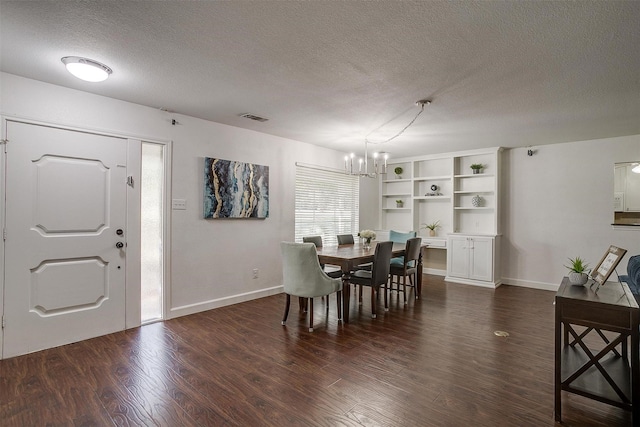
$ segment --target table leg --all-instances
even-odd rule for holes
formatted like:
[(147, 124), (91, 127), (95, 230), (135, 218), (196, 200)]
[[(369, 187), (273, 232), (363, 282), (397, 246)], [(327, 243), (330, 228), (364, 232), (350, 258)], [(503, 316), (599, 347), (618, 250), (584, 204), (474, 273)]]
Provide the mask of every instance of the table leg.
[(631, 362), (632, 382), (631, 387), (632, 417), (632, 424), (637, 426), (640, 422), (640, 353), (639, 314), (637, 310), (633, 310), (632, 313), (631, 346)]
[[(562, 322), (561, 313), (562, 307), (560, 307), (556, 299), (555, 314), (555, 359), (554, 388), (554, 412), (555, 420), (561, 422), (561, 366), (562, 336)], [(566, 326), (565, 328), (565, 334), (566, 332)]]
[(418, 263), (417, 268), (416, 289), (416, 299), (421, 299), (422, 287), (423, 264), (422, 250), (422, 248), (419, 253)]
[(342, 278), (343, 282), (342, 301), (343, 305), (342, 314), (343, 322), (348, 324), (349, 320), (349, 308), (351, 292), (350, 291), (351, 286), (350, 283), (350, 277), (348, 273), (344, 273)]

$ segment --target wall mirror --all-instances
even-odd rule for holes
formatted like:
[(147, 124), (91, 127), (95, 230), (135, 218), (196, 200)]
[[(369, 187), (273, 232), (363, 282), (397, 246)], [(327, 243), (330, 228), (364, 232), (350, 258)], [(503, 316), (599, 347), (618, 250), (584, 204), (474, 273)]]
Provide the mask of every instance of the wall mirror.
[(614, 225), (640, 225), (640, 161), (632, 162), (616, 163), (614, 167)]

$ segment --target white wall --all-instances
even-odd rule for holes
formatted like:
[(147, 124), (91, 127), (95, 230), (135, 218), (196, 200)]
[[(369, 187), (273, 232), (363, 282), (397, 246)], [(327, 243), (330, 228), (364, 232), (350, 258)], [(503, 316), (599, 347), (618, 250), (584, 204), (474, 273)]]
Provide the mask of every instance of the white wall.
[[(292, 240), (294, 235), (295, 161), (340, 168), (345, 154), (294, 141), (184, 116), (163, 112), (159, 110), (1, 73), (0, 78), (0, 114), (60, 125), (100, 131), (149, 140), (173, 141), (171, 197), (187, 200), (187, 211), (171, 211), (171, 262), (170, 317), (186, 314), (275, 293), (281, 292), (281, 263), (279, 243), (283, 240)], [(202, 211), (204, 157), (214, 157), (268, 165), (270, 169), (270, 216), (264, 220), (204, 220)], [(260, 270), (259, 279), (251, 279), (254, 267)], [(178, 119), (179, 125), (171, 126), (170, 118)]]
[[(525, 149), (506, 150), (503, 159), (503, 207), (502, 274), (505, 283), (556, 289), (560, 280), (568, 272), (563, 266), (569, 257), (579, 256), (589, 261), (593, 268), (611, 244), (627, 249), (627, 254), (617, 269), (619, 274), (626, 274), (626, 262), (629, 257), (640, 253), (640, 229), (613, 230), (613, 212), (614, 163), (640, 160), (640, 135), (633, 136), (548, 145), (534, 147), (535, 155), (528, 157)], [(616, 280), (615, 274), (611, 280)]]

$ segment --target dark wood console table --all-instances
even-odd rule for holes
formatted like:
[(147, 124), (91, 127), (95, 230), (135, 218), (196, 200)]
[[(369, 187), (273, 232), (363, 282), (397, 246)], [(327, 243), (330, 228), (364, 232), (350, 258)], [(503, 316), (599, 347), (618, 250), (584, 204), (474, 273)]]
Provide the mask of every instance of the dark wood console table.
[[(561, 394), (563, 390), (580, 395), (621, 408), (632, 411), (633, 425), (640, 425), (639, 309), (636, 301), (626, 284), (608, 282), (599, 288), (597, 293), (588, 286), (573, 286), (565, 276), (555, 298), (555, 400), (554, 409), (556, 421), (561, 421)], [(584, 341), (589, 334), (603, 344), (597, 349), (590, 349)], [(629, 356), (629, 340), (631, 345)]]

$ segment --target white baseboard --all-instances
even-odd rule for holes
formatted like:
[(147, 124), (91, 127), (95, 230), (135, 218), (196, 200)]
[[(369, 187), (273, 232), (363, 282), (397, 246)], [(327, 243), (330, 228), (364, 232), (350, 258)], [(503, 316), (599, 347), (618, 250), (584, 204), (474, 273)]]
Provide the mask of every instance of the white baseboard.
[(278, 294), (283, 292), (283, 286), (282, 285), (274, 287), (263, 289), (231, 296), (177, 307), (171, 308), (165, 320), (167, 320), (179, 317), (213, 309), (248, 301), (273, 295)]
[(482, 287), (493, 289), (495, 289), (501, 285), (503, 281), (492, 282), (488, 282), (480, 281), (449, 276), (445, 276), (445, 281), (463, 284)]
[(503, 278), (501, 283), (508, 285), (524, 287), (545, 290), (557, 292), (558, 288), (559, 290), (560, 283), (552, 283), (529, 281), (510, 278)]
[(442, 276), (446, 276), (446, 270), (437, 269), (429, 268), (423, 268), (423, 274), (428, 274)]

